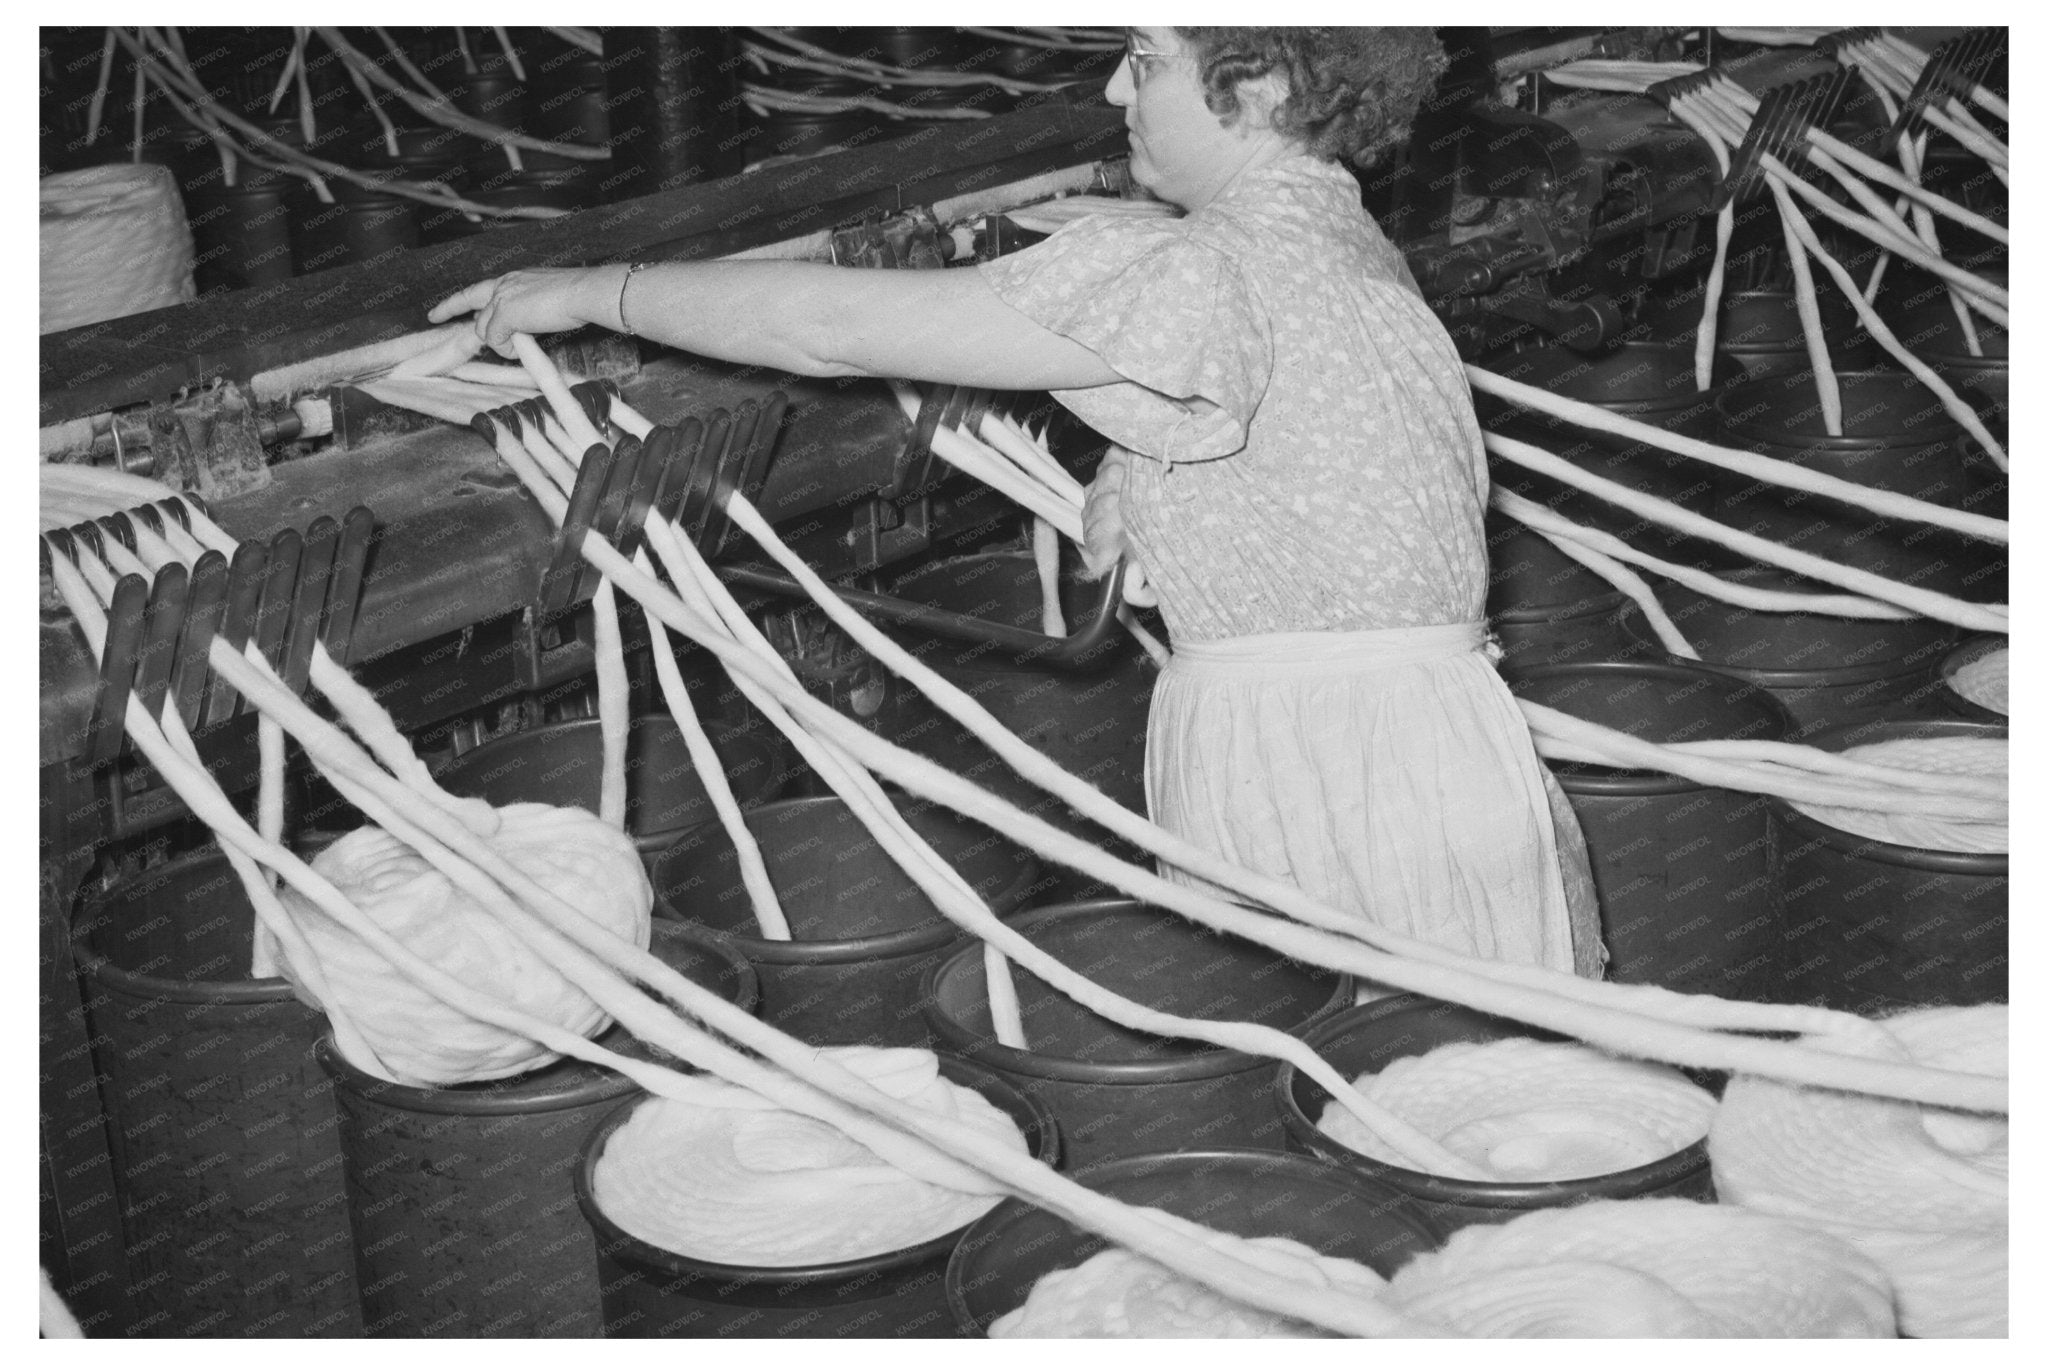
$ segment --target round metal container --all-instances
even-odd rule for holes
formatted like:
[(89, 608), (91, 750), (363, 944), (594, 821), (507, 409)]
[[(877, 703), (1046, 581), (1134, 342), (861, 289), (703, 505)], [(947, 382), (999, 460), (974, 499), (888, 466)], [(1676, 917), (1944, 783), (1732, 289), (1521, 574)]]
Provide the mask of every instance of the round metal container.
[[(771, 802), (745, 817), (791, 930), (789, 941), (761, 937), (733, 844), (715, 822), (688, 832), (653, 860), (650, 871), (659, 915), (698, 924), (741, 952), (760, 974), (763, 1019), (814, 1045), (925, 1046), (925, 1027), (919, 1015), (921, 981), (927, 966), (949, 952), (961, 935), (844, 804), (833, 796)], [(908, 822), (999, 916), (1014, 909), (1037, 876), (1037, 861), (980, 826), (943, 808), (903, 802), (898, 807)]]
[[(1936, 669), (1956, 638), (1956, 628), (1920, 616), (1901, 620), (1846, 618), (1807, 612), (1771, 612), (1743, 607), (1673, 584), (1658, 584), (1658, 597), (1682, 635), (1702, 656), (1695, 662), (1669, 656), (1642, 616), (1630, 612), (1621, 624), (1641, 653), (1708, 669), (1765, 689), (1783, 703), (1795, 722), (1794, 736), (1819, 727), (1896, 712), (1917, 705), (1935, 686)], [(1783, 592), (1813, 593), (1826, 587), (1775, 569), (1759, 568), (1720, 575), (1731, 583)]]
[[(1794, 295), (1787, 290), (1755, 289), (1724, 292), (1721, 298), (1715, 340), (1718, 357), (1734, 362), (1749, 374), (1806, 369), (1809, 363), (1803, 329)], [(1883, 356), (1860, 328), (1853, 307), (1834, 290), (1824, 290), (1818, 299), (1832, 363), (1849, 370), (1880, 364)], [(1693, 290), (1666, 303), (1651, 321), (1652, 330), (1659, 336), (1689, 348), (1695, 343), (1701, 308), (1701, 292)]]
[[(1890, 303), (1894, 330), (1901, 342), (1933, 368), (1976, 413), (2001, 446), (2009, 446), (2010, 383), (2009, 331), (1975, 311), (1969, 314), (1977, 342), (1976, 354), (1971, 351), (1970, 338), (1956, 315), (1945, 284), (1936, 283)], [(1966, 502), (1969, 509), (2000, 518), (2008, 517), (2009, 480), (1969, 437), (1964, 438), (1974, 458), (1971, 467), (1975, 483)], [(2004, 271), (1981, 272), (2001, 285), (2006, 282)]]
[[(1960, 430), (1931, 393), (1903, 371), (1839, 371), (1843, 434), (1828, 436), (1811, 374), (1804, 371), (1755, 377), (1725, 389), (1717, 402), (1729, 444), (1873, 488), (1898, 492), (1944, 506), (1970, 509), (1976, 481)], [(1838, 563), (1874, 572), (1897, 581), (1963, 596), (1980, 595), (1994, 555), (1983, 542), (1924, 524), (1891, 519), (1818, 495), (1753, 482), (1722, 488), (1717, 518), (1730, 526)]]
[[(175, 157), (195, 246), (195, 280), (202, 293), (274, 284), (292, 278), (296, 270), (292, 244), (295, 218), (314, 201), (305, 181), (283, 172), (267, 170), (238, 157), (231, 186), (217, 147), (209, 137), (186, 143)], [(258, 117), (251, 121), (270, 136), (296, 149), (308, 150), (297, 117)], [(316, 155), (346, 161), (339, 126), (321, 129)]]
[[(1720, 388), (1698, 391), (1691, 348), (1657, 341), (1624, 341), (1593, 355), (1558, 346), (1536, 347), (1488, 362), (1488, 367), (1506, 378), (1674, 433), (1706, 440), (1718, 439), (1714, 403)], [(1557, 455), (1587, 472), (1703, 515), (1713, 515), (1716, 484), (1710, 467), (1642, 441), (1601, 432), (1482, 396), (1478, 406), (1485, 427)], [(1577, 523), (1614, 534), (1647, 552), (1703, 566), (1727, 561), (1726, 552), (1683, 533), (1663, 528), (1602, 498), (1496, 456), (1491, 461), (1494, 483), (1554, 509)], [(1715, 376), (1718, 386), (1732, 376), (1726, 369)]]
[[(755, 1267), (703, 1261), (660, 1248), (620, 1229), (596, 1202), (592, 1180), (608, 1141), (642, 1100), (618, 1106), (590, 1136), (577, 1170), (575, 1194), (598, 1245), (598, 1277), (604, 1288), (604, 1335), (618, 1337), (894, 1339), (952, 1338), (960, 1335), (947, 1311), (945, 1267), (965, 1227), (904, 1249), (836, 1263), (799, 1267)], [(1017, 1122), (1034, 1157), (1052, 1167), (1059, 1163), (1057, 1127), (1041, 1105), (990, 1071), (960, 1058), (939, 1058), (942, 1077), (976, 1091)]]
[[(369, 1335), (377, 1337), (587, 1337), (600, 1335), (599, 1285), (592, 1238), (576, 1206), (573, 1171), (586, 1139), (610, 1106), (639, 1089), (626, 1075), (572, 1058), (505, 1080), (446, 1087), (422, 1087), (379, 1081), (342, 1058), (329, 1036), (319, 1042), (318, 1059), (334, 1077), (364, 1313)], [(695, 983), (750, 1011), (756, 1002), (756, 981), (741, 956), (686, 926), (656, 921), (650, 951)], [(666, 1061), (620, 1026), (601, 1037), (600, 1044), (638, 1059)]]
[[(1215, 1146), (1280, 1148), (1282, 1132), (1264, 1097), (1278, 1062), (1187, 1040), (1166, 1039), (1117, 1025), (1020, 969), (1013, 971), (1029, 1052), (999, 1044), (990, 1021), (982, 947), (972, 943), (933, 967), (925, 986), (924, 1017), (937, 1047), (971, 1057), (1042, 1100), (1060, 1122), (1063, 1138), (1077, 1165), (1149, 1151)], [(1170, 912), (1128, 899), (1039, 908), (1017, 915), (1009, 924), (1033, 943), (1108, 990), (1158, 1010), (1198, 1019), (1254, 1021), (1298, 1035), (1349, 1001), (1353, 988), (1349, 977), (1296, 963), (1260, 945), (1210, 931)]]
[(97, 1052), (127, 1255), (130, 1335), (153, 1337), (360, 1337), (363, 1331), (330, 1084), (310, 1053), (325, 1024), (280, 978), (249, 978), (254, 912), (226, 858), (215, 850), (170, 862), (85, 898), (73, 926), (74, 954), (84, 976), (85, 1002)]
[[(1278, 1098), (1291, 1149), (1311, 1151), (1322, 1159), (1386, 1184), (1415, 1200), (1446, 1233), (1468, 1225), (1506, 1222), (1533, 1209), (1568, 1206), (1594, 1200), (1681, 1197), (1710, 1204), (1714, 1197), (1705, 1137), (1664, 1159), (1625, 1171), (1573, 1180), (1542, 1182), (1492, 1182), (1455, 1179), (1403, 1168), (1369, 1157), (1329, 1137), (1315, 1125), (1331, 1100), (1319, 1084), (1286, 1065), (1278, 1078)], [(1343, 1075), (1354, 1077), (1376, 1073), (1397, 1058), (1422, 1056), (1453, 1042), (1485, 1043), (1524, 1036), (1554, 1043), (1572, 1040), (1515, 1022), (1418, 995), (1400, 995), (1356, 1007), (1314, 1029), (1306, 1041)]]
[(610, 136), (605, 59), (572, 48), (552, 58), (545, 58), (530, 69), (535, 85), (529, 100), (535, 135), (546, 139), (597, 147), (607, 146)]
[(1628, 600), (1625, 594), (1562, 553), (1542, 535), (1494, 511), (1487, 516), (1490, 576), (1487, 604), (1489, 626), (1502, 648), (1502, 669), (1594, 661), (1622, 657), (1629, 649), (1629, 638), (1620, 625)]
[[(1359, 1261), (1385, 1277), (1441, 1245), (1441, 1234), (1421, 1205), (1395, 1189), (1342, 1168), (1294, 1154), (1226, 1149), (1140, 1155), (1089, 1167), (1074, 1176), (1078, 1184), (1128, 1204), (1162, 1209), (1216, 1230), (1244, 1237), (1287, 1237), (1323, 1255)], [(983, 1337), (992, 1322), (1023, 1305), (1034, 1285), (1047, 1274), (1079, 1265), (1110, 1246), (1104, 1239), (1075, 1228), (1058, 1215), (1012, 1198), (975, 1223), (961, 1240), (946, 1271), (947, 1294), (962, 1333)]]
[[(1839, 830), (1773, 797), (1770, 802), (1778, 894), (1786, 939), (1786, 1000), (1876, 1015), (1915, 1006), (1975, 1004), (2004, 1001), (2008, 995), (2008, 854), (1919, 849)], [(1895, 739), (1973, 736), (2007, 738), (2007, 728), (1961, 721), (1873, 721), (1810, 734), (1804, 741), (1829, 752)]]
[(740, 101), (739, 30), (712, 27), (664, 28), (645, 30), (633, 50), (606, 61), (608, 118), (618, 129), (640, 129), (640, 134), (618, 138), (599, 185), (604, 202), (641, 197), (739, 173), (743, 164), (742, 147), (751, 128), (751, 114)]
[[(1977, 353), (1971, 351), (1969, 336), (1958, 319), (1945, 283), (1936, 283), (1920, 293), (1903, 298), (1890, 306), (1892, 327), (1901, 343), (1936, 369), (1973, 406), (2002, 444), (2007, 434), (2010, 399), (2009, 374), (2009, 332), (2005, 327), (1973, 311), (1968, 315), (1977, 340)], [(2005, 284), (2004, 272), (1986, 272), (1996, 283)]]
[(1940, 694), (1942, 702), (1963, 719), (2003, 726), (2008, 723), (2008, 715), (1967, 698), (1956, 689), (1955, 680), (1960, 671), (1982, 658), (2010, 648), (2010, 638), (2005, 635), (1991, 635), (1974, 638), (1956, 647), (1943, 659), (1939, 671), (1942, 686)]
[[(1607, 979), (1752, 1000), (1773, 999), (1779, 969), (1780, 931), (1774, 911), (1765, 800), (1752, 794), (1706, 787), (1667, 773), (1553, 761), (1551, 769), (1571, 803), (1586, 839), (1608, 953)], [(1631, 661), (1536, 668), (1509, 676), (1516, 696), (1656, 743), (1719, 739), (1781, 740), (1790, 729), (1789, 717), (1769, 693), (1735, 678), (1682, 664)]]
[(235, 186), (226, 186), (217, 174), (203, 184), (185, 189), (186, 208), (195, 243), (195, 279), (201, 292), (237, 289), (278, 283), (293, 277), (292, 220), (296, 182), (283, 174), (240, 164)]
[[(297, 273), (303, 275), (378, 260), (389, 262), (397, 254), (419, 245), (419, 233), (412, 200), (335, 177), (329, 182), (335, 203), (302, 202), (293, 224), (293, 253)], [(399, 167), (387, 166), (362, 172), (378, 180), (400, 179), (404, 173)]]
[[(480, 798), (497, 807), (527, 801), (598, 811), (603, 764), (601, 723), (593, 718), (546, 724), (495, 739), (466, 752), (435, 775), (439, 784), (455, 795)], [(627, 830), (645, 858), (661, 850), (685, 830), (718, 818), (678, 726), (667, 716), (641, 716), (630, 722), (626, 752)], [(711, 725), (705, 728), (740, 808), (754, 808), (780, 792), (786, 775), (783, 747), (762, 733)]]
[(450, 92), (455, 103), (462, 111), (474, 117), (514, 131), (525, 131), (528, 104), (526, 83), (515, 75), (510, 61), (502, 51), (483, 50), (474, 52), (474, 69), (453, 85)]

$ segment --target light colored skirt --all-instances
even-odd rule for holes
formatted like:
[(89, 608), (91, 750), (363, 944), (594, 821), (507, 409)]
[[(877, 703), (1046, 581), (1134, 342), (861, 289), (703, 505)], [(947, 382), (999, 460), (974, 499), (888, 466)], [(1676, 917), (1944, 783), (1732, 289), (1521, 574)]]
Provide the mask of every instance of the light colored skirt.
[[(1521, 711), (1482, 649), (1483, 625), (1465, 624), (1368, 632), (1272, 634), (1176, 645), (1153, 693), (1148, 731), (1146, 789), (1152, 820), (1233, 862), (1293, 883), (1309, 895), (1406, 935), (1482, 958), (1599, 975), (1604, 958), (1584, 841), (1570, 807), (1538, 758)], [(1166, 865), (1162, 876), (1200, 886), (1200, 879)]]

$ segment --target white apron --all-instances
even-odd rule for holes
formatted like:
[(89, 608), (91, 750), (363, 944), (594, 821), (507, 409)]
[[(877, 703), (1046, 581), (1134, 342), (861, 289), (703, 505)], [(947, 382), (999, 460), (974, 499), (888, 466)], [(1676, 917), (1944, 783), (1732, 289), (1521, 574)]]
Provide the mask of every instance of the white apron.
[[(1521, 712), (1482, 649), (1481, 623), (1360, 632), (1272, 634), (1176, 644), (1154, 691), (1148, 729), (1146, 790), (1152, 820), (1196, 844), (1401, 933), (1475, 956), (1597, 976), (1605, 957), (1582, 834), (1567, 802), (1537, 757)], [(1162, 875), (1185, 884), (1204, 884), (1176, 867), (1162, 866)]]

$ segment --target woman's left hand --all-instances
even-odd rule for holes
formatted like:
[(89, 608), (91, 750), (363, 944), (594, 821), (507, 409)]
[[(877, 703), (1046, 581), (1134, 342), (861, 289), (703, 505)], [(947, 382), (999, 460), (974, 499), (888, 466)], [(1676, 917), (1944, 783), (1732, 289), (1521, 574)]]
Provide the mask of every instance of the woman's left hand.
[(615, 269), (523, 269), (474, 284), (438, 303), (429, 311), (428, 320), (437, 324), (473, 312), (477, 334), (486, 345), (503, 357), (514, 358), (511, 339), (515, 333), (541, 335), (573, 329), (591, 323), (609, 323), (616, 320), (609, 297), (603, 297), (607, 281), (615, 295), (622, 271)]

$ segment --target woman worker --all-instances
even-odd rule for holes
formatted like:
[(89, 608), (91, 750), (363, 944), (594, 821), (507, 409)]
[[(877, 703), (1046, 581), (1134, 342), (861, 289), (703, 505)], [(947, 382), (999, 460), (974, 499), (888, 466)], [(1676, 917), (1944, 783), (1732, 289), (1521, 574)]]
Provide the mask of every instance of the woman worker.
[(882, 376), (1015, 390), (1044, 389), (1113, 443), (1087, 494), (1087, 562), (1099, 574), (1127, 554), (1157, 597), (1175, 649), (1152, 698), (1145, 777), (1151, 818), (1192, 842), (1405, 934), (1480, 957), (1596, 974), (1604, 957), (1580, 833), (1484, 648), (1486, 462), (1460, 360), (1340, 161), (1372, 157), (1397, 144), (1444, 62), (1427, 28), (1135, 28), (1106, 96), (1127, 114), (1133, 178), (1184, 218), (1083, 217), (1033, 248), (969, 269), (864, 272), (802, 262), (714, 262), (513, 273), (463, 290), (431, 311), (437, 323), (472, 311), (483, 342), (509, 355), (511, 336), (601, 324), (699, 354), (811, 376)]

